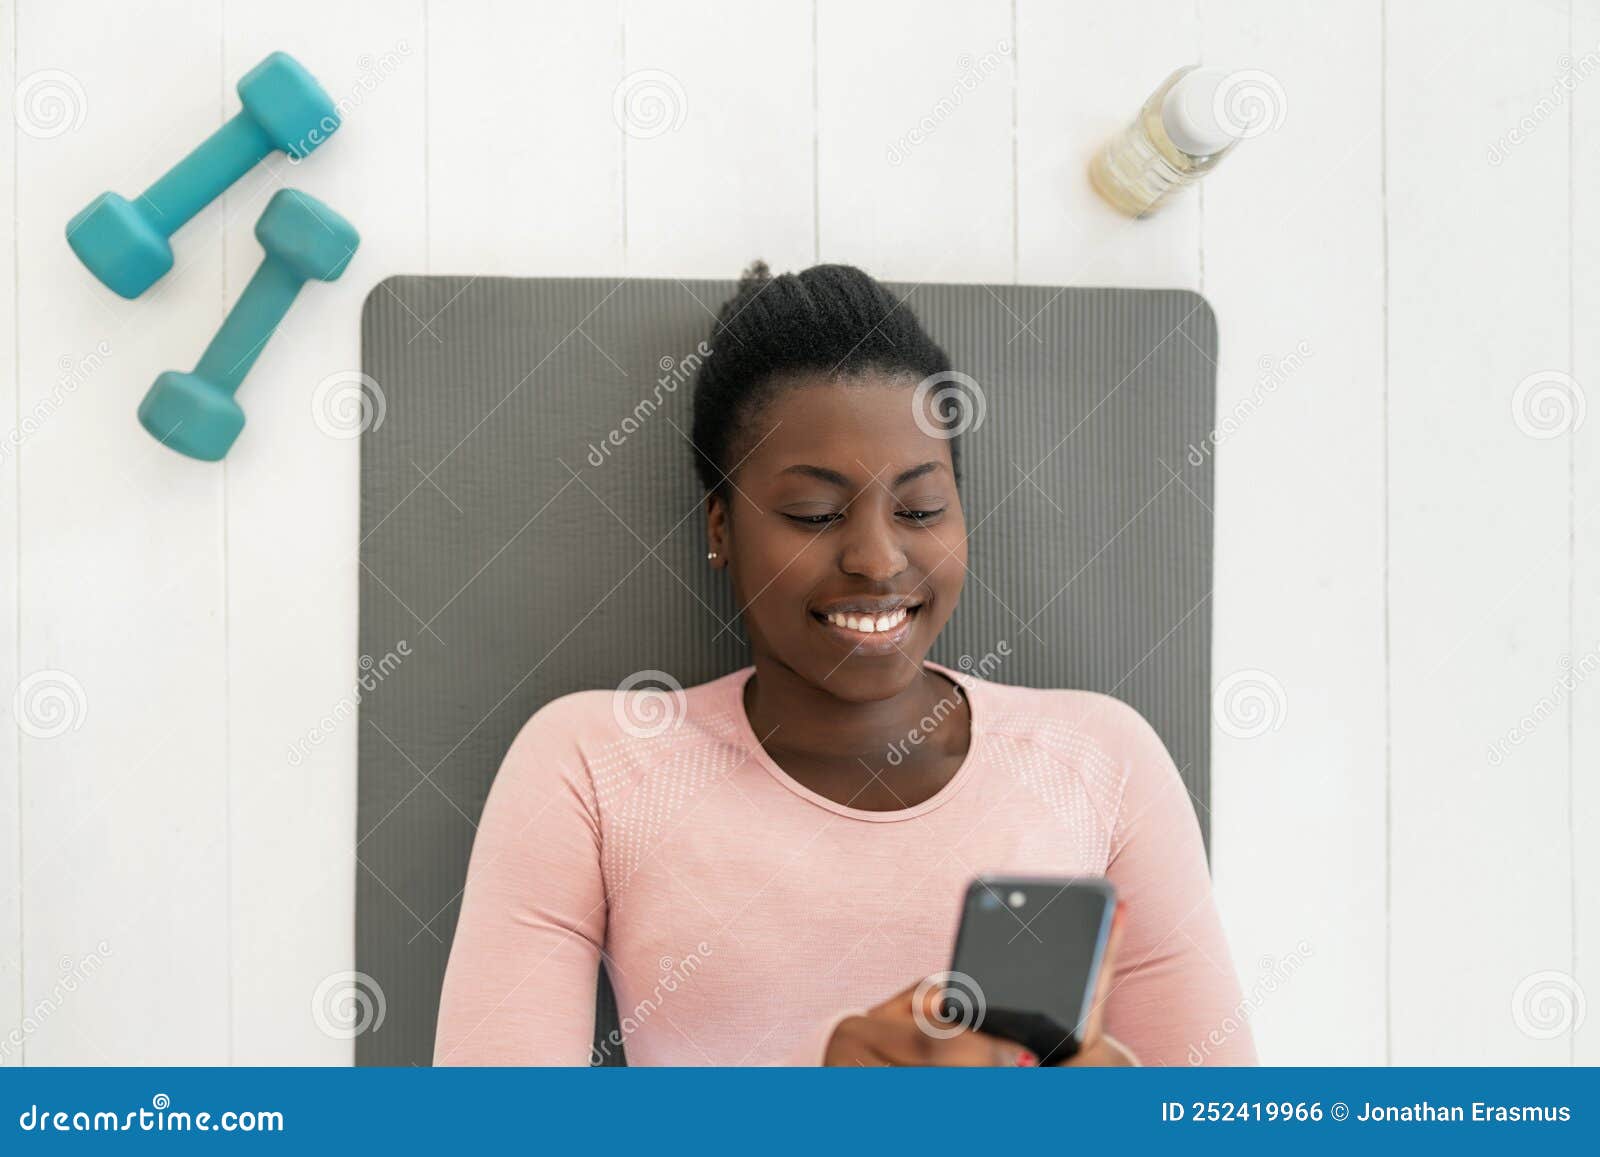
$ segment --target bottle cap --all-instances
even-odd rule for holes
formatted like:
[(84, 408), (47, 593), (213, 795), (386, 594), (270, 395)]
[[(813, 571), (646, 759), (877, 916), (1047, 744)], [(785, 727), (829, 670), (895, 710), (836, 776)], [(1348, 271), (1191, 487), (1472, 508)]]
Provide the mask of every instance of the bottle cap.
[(1163, 101), (1161, 113), (1162, 124), (1169, 138), (1177, 148), (1192, 156), (1210, 156), (1239, 139), (1237, 134), (1229, 131), (1219, 120), (1216, 106), (1219, 92), (1229, 73), (1220, 67), (1194, 68), (1180, 78), (1168, 91)]

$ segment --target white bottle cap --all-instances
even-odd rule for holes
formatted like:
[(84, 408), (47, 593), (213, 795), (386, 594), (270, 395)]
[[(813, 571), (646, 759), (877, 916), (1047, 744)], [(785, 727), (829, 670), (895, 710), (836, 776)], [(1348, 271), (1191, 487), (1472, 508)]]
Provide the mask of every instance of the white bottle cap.
[(1179, 79), (1165, 95), (1161, 112), (1162, 124), (1169, 138), (1177, 148), (1192, 156), (1208, 156), (1218, 152), (1239, 138), (1219, 122), (1216, 106), (1219, 90), (1229, 74), (1224, 68), (1195, 68)]

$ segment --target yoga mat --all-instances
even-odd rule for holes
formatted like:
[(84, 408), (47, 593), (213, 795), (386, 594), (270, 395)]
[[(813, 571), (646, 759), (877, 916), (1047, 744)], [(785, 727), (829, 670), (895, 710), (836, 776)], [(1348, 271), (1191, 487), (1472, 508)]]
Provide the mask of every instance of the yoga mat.
[[(360, 643), (364, 675), (359, 734), (357, 965), (384, 994), (384, 1021), (357, 1038), (358, 1064), (429, 1064), (441, 985), (477, 820), (495, 771), (517, 729), (545, 702), (577, 689), (614, 687), (643, 668), (668, 671), (686, 688), (747, 664), (724, 577), (706, 566), (703, 515), (689, 447), (692, 361), (733, 281), (392, 277), (371, 292), (361, 321), (367, 417), (361, 456)], [(963, 500), (969, 528), (969, 573), (960, 605), (930, 658), (1008, 684), (1101, 690), (1130, 702), (1150, 720), (1174, 756), (1208, 833), (1213, 459), (1216, 323), (1204, 299), (1188, 291), (934, 284), (890, 286), (980, 388), (984, 418), (962, 440)], [(601, 977), (596, 1041), (615, 1025), (615, 1011)]]

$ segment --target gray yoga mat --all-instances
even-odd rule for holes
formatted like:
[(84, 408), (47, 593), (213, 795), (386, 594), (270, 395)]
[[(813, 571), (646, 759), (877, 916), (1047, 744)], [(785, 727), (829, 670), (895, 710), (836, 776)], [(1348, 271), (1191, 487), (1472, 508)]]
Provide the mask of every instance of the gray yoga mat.
[[(660, 669), (688, 687), (746, 665), (743, 637), (719, 627), (735, 615), (726, 587), (706, 564), (703, 519), (687, 438), (692, 388), (684, 366), (734, 287), (731, 281), (394, 277), (369, 295), (361, 330), (372, 420), (362, 444), (360, 647), (368, 673), (360, 707), (356, 964), (385, 995), (383, 1022), (357, 1038), (358, 1064), (430, 1064), (439, 995), (476, 824), (497, 766), (519, 726), (543, 703), (576, 689), (613, 688), (640, 669)], [(981, 664), (1004, 639), (1011, 655), (982, 668), (995, 682), (1104, 690), (1142, 710), (1173, 753), (1208, 831), (1213, 473), (1207, 438), (1214, 425), (1216, 327), (1211, 309), (1193, 292), (939, 284), (891, 286), (983, 391), (984, 420), (962, 440), (970, 570), (962, 600), (931, 658), (950, 665)], [(616, 1023), (607, 985), (601, 985), (597, 1040)]]

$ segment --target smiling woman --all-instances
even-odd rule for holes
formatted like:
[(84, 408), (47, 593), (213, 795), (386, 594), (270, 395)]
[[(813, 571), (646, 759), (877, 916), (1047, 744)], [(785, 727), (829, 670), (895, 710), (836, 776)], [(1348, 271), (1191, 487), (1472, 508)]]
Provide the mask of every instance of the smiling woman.
[(711, 337), (720, 357), (707, 361), (695, 394), (694, 437), (714, 564), (727, 569), (754, 655), (755, 675), (745, 689), (745, 707), (765, 747), (800, 783), (870, 810), (892, 810), (922, 801), (950, 780), (969, 747), (967, 711), (949, 720), (944, 741), (886, 774), (865, 775), (857, 757), (912, 729), (951, 689), (948, 681), (923, 667), (924, 657), (956, 606), (965, 579), (967, 535), (957, 483), (959, 415), (937, 411), (919, 382), (950, 370), (949, 358), (924, 332), (911, 311), (868, 275), (849, 266), (820, 266), (776, 279), (758, 262), (724, 308)]
[[(584, 1063), (590, 1059), (597, 964), (606, 961), (632, 1064), (1034, 1064), (1040, 1060), (1015, 1043), (942, 1020), (923, 979), (948, 966), (962, 896), (973, 875), (1107, 876), (1122, 900), (1085, 1046), (1068, 1064), (1252, 1063), (1255, 1057), (1189, 797), (1161, 739), (1132, 707), (1096, 692), (1009, 687), (925, 659), (959, 601), (968, 561), (957, 452), (962, 415), (927, 384), (959, 378), (907, 306), (858, 268), (825, 265), (775, 278), (757, 263), (719, 314), (696, 382), (692, 441), (704, 489), (709, 564), (726, 572), (751, 645), (751, 665), (682, 693), (667, 727), (636, 728), (632, 692), (582, 691), (547, 703), (522, 729), (497, 776), (483, 812), (442, 995), (436, 1064)], [(670, 987), (657, 980), (692, 952), (696, 968)]]

